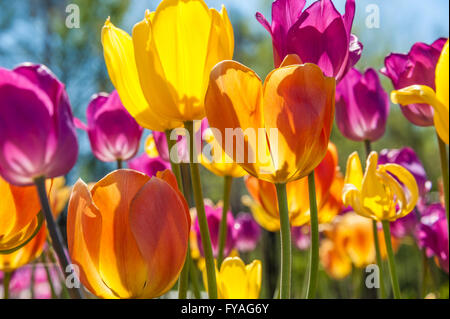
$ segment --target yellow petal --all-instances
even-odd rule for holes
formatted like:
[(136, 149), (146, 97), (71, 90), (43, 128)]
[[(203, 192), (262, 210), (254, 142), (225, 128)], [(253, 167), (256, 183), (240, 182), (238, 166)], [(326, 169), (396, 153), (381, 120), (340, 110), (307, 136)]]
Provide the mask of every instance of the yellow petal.
[(435, 106), (435, 110), (434, 121), (436, 128), (442, 140), (447, 144), (449, 144), (449, 41), (447, 41), (441, 53), (441, 55), (436, 68), (436, 94), (438, 99), (441, 103)]
[(153, 135), (149, 135), (146, 140), (145, 143), (145, 151), (147, 155), (151, 158), (155, 158), (159, 157), (159, 153), (157, 149), (155, 141)]
[(345, 180), (344, 183), (353, 185), (356, 189), (361, 190), (362, 183), (363, 177), (363, 172), (360, 159), (358, 153), (354, 151), (349, 157), (347, 161)]
[[(255, 298), (255, 294), (259, 296), (258, 286), (260, 285), (261, 275), (261, 269), (257, 262), (249, 267), (247, 272), (247, 268), (243, 261), (238, 257), (229, 257), (224, 260), (221, 266), (219, 274), (220, 279), (219, 296), (220, 299), (250, 299)], [(249, 281), (255, 281), (252, 283)]]
[(262, 270), (262, 266), (260, 261), (258, 260), (254, 260), (251, 264), (247, 265), (246, 266), (246, 270), (248, 278), (249, 283), (248, 298), (253, 299), (258, 299), (259, 297), (261, 286)]

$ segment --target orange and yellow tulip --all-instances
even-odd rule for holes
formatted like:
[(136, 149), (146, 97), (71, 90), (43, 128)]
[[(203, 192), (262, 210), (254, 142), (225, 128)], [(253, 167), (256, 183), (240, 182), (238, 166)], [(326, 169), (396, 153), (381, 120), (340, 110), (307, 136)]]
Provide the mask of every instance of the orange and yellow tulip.
[(419, 198), (418, 186), (414, 177), (408, 170), (401, 166), (396, 164), (390, 164), (378, 165), (378, 154), (375, 152), (371, 152), (367, 160), (366, 169), (364, 175), (358, 154), (355, 152), (348, 157), (345, 181), (345, 185), (343, 191), (343, 201), (345, 206), (351, 206), (356, 213), (362, 216), (370, 218), (377, 221), (394, 221), (409, 214), (414, 208)]
[(0, 250), (9, 250), (24, 244), (36, 230), (39, 223), (37, 216), (40, 210), (40, 203), (35, 186), (30, 186), (20, 187), (12, 185), (8, 183), (0, 177), (0, 193), (2, 197), (0, 201)]
[(443, 49), (439, 60), (436, 66), (435, 81), (436, 90), (435, 91), (427, 85), (414, 85), (398, 90), (391, 92), (391, 102), (403, 105), (407, 105), (417, 103), (428, 104), (432, 106), (434, 110), (434, 124), (437, 132), (442, 141), (449, 145), (449, 42), (448, 39)]
[[(319, 66), (312, 64), (302, 64), (297, 55), (287, 55), (280, 68), (271, 71), (263, 84), (254, 71), (235, 61), (224, 61), (216, 65), (211, 72), (209, 86), (205, 101), (206, 113), (210, 126), (216, 128), (213, 132), (215, 137), (229, 157), (239, 164), (251, 175), (268, 182), (279, 184), (290, 182), (306, 176), (321, 162), (326, 153), (334, 115), (335, 78), (325, 77)], [(225, 140), (232, 130), (243, 138), (229, 147), (226, 143), (235, 142)]]
[(55, 218), (59, 216), (64, 209), (69, 199), (71, 191), (71, 187), (65, 184), (65, 178), (61, 176), (53, 179), (46, 180), (46, 187), (49, 194), (49, 200), (52, 212)]
[(74, 185), (69, 204), (67, 229), (69, 250), (72, 260), (80, 269), (80, 280), (91, 293), (103, 298), (153, 298), (162, 295), (172, 287), (183, 267), (187, 250), (190, 225), (190, 218), (187, 204), (177, 187), (175, 176), (169, 171), (159, 172), (157, 177), (151, 177), (133, 170), (117, 170), (104, 177), (90, 189), (81, 179)]
[[(318, 216), (321, 223), (326, 223), (331, 221), (339, 212), (342, 207), (341, 195), (343, 186), (343, 179), (338, 169), (338, 156), (336, 147), (330, 142), (325, 157), (315, 170), (317, 199), (319, 212)], [(270, 231), (278, 231), (280, 228), (280, 221), (277, 203), (277, 195), (275, 185), (248, 175), (245, 181), (248, 190), (253, 199), (247, 203), (250, 207), (256, 221), (264, 228)], [(301, 226), (309, 222), (310, 214), (309, 216), (308, 178), (303, 178), (287, 184), (287, 195), (291, 226)]]
[[(138, 122), (145, 127), (161, 131), (161, 125), (166, 129), (177, 127), (183, 122), (202, 119), (204, 115), (204, 99), (208, 83), (209, 74), (213, 66), (223, 60), (232, 58), (234, 49), (234, 38), (232, 26), (224, 6), (220, 12), (214, 9), (209, 9), (203, 0), (163, 0), (154, 12), (146, 11), (144, 20), (136, 24), (133, 29), (132, 38), (122, 30), (115, 28), (108, 20), (103, 28), (102, 39), (108, 71), (125, 107)], [(158, 118), (165, 119), (166, 122), (158, 123)]]

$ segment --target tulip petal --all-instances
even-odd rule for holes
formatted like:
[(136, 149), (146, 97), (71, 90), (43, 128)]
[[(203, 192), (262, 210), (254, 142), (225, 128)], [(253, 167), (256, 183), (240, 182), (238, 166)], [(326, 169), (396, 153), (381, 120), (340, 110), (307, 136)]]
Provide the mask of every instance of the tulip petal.
[(248, 289), (248, 298), (251, 299), (258, 299), (261, 287), (262, 267), (261, 262), (258, 260), (254, 260), (253, 262), (245, 267), (246, 268), (248, 284), (249, 288)]
[(243, 261), (239, 258), (226, 258), (223, 262), (220, 269), (220, 286), (218, 290), (220, 291), (219, 299), (246, 299), (250, 298), (249, 293), (248, 279), (247, 276), (246, 267)]
[(357, 152), (353, 152), (349, 157), (347, 163), (345, 180), (345, 184), (350, 184), (357, 188), (355, 189), (361, 190), (362, 183), (363, 177), (363, 172), (361, 162), (359, 156)]

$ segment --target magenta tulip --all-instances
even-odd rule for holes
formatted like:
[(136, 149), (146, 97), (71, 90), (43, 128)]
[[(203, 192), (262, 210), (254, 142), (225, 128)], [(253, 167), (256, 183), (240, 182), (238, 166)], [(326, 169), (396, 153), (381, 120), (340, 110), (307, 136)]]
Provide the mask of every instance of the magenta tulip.
[(291, 228), (292, 238), (293, 242), (298, 249), (303, 251), (309, 249), (311, 242), (310, 228), (308, 224), (303, 226), (297, 227), (293, 227)]
[(274, 59), (274, 63), (277, 68), (288, 54), (297, 54), (304, 63), (315, 63), (322, 69), (326, 76), (335, 77), (338, 81), (343, 78), (350, 68), (358, 62), (362, 51), (362, 45), (351, 32), (355, 11), (355, 0), (347, 0), (344, 15), (339, 14), (331, 0), (323, 0), (317, 1), (303, 11), (307, 0), (275, 0), (272, 5), (272, 24), (270, 24), (262, 14), (258, 12), (256, 18), (272, 36)]
[(94, 95), (89, 104), (87, 110), (87, 126), (77, 120), (78, 127), (87, 131), (93, 153), (99, 160), (106, 162), (111, 162), (121, 160), (126, 161), (134, 157), (138, 151), (143, 130), (135, 120), (128, 112), (123, 105), (116, 90), (110, 94), (102, 93)]
[[(390, 78), (395, 89), (397, 90), (416, 84), (429, 86), (435, 90), (435, 69), (444, 45), (447, 39), (442, 38), (437, 40), (433, 44), (429, 45), (422, 43), (415, 43), (412, 47), (408, 54), (403, 54), (393, 53), (385, 58), (385, 66), (380, 72)], [(430, 126), (434, 125), (433, 117), (434, 113), (433, 109), (430, 105), (420, 104), (411, 104), (400, 108), (407, 119), (414, 124), (420, 126)]]
[(128, 167), (135, 170), (139, 171), (149, 176), (156, 176), (156, 172), (165, 171), (166, 169), (170, 169), (170, 163), (164, 160), (160, 157), (151, 158), (145, 153), (133, 159), (128, 162)]
[(51, 178), (67, 174), (74, 165), (78, 155), (78, 145), (73, 116), (65, 87), (48, 68), (42, 65), (24, 64), (11, 71), (0, 67), (0, 175), (11, 184), (20, 185), (32, 185), (36, 178), (44, 177)]
[(236, 247), (239, 251), (244, 252), (248, 252), (253, 251), (256, 247), (260, 239), (261, 235), (261, 229), (259, 225), (255, 221), (250, 213), (240, 213), (236, 218), (235, 222), (234, 227), (236, 234)]
[(354, 141), (376, 141), (384, 135), (388, 115), (390, 106), (388, 94), (383, 89), (376, 71), (370, 68), (362, 75), (357, 69), (352, 68), (342, 81), (338, 85), (336, 91), (336, 119), (337, 125), (341, 133), (347, 138)]

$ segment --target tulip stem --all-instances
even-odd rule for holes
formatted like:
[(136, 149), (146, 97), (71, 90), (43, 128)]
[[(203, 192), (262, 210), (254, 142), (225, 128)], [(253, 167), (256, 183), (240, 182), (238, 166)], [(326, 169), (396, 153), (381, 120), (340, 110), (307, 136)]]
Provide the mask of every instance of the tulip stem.
[(290, 224), (286, 188), (285, 182), (280, 184), (275, 184), (276, 187), (278, 203), (280, 219), (280, 227), (281, 249), (281, 260), (280, 285), (280, 299), (290, 299), (291, 281), (291, 267), (292, 259), (291, 255), (292, 251), (291, 247), (291, 243)]
[[(39, 197), (42, 209), (46, 220), (47, 226), (53, 247), (58, 257), (59, 262), (66, 280), (72, 280), (68, 277), (72, 274), (68, 274), (68, 270), (70, 265), (70, 262), (64, 250), (62, 238), (60, 233), (58, 229), (52, 214), (47, 195), (45, 183), (45, 177), (40, 177), (35, 179), (35, 183)], [(82, 299), (82, 294), (80, 288), (73, 287), (68, 289), (70, 295), (72, 299)]]
[(123, 160), (121, 159), (117, 159), (117, 169), (122, 169), (123, 167)]
[(3, 286), (4, 292), (3, 299), (9, 299), (9, 290), (10, 282), (12, 275), (12, 273), (8, 271), (5, 271), (4, 274), (3, 282)]
[(449, 205), (450, 198), (449, 190), (449, 173), (447, 152), (445, 143), (443, 142), (439, 136), (438, 137), (437, 135), (440, 154), (441, 170), (442, 171), (443, 187), (444, 197), (446, 212), (448, 227), (449, 232), (450, 232), (450, 228)]
[(194, 161), (195, 149), (194, 141), (195, 139), (194, 130), (192, 121), (185, 122), (185, 127), (189, 133), (189, 149), (190, 167), (194, 197), (199, 225), (200, 229), (201, 241), (205, 257), (205, 261), (207, 277), (208, 293), (210, 299), (217, 299), (217, 288), (215, 268), (209, 229), (206, 217), (203, 199), (198, 163)]
[(197, 299), (201, 299), (201, 296), (198, 284), (197, 269), (191, 257), (189, 261), (190, 263), (189, 269), (190, 271), (190, 275), (192, 286), (192, 290), (195, 298)]
[(318, 213), (316, 197), (315, 182), (315, 174), (313, 170), (308, 176), (308, 184), (310, 207), (310, 223), (311, 241), (310, 256), (309, 275), (307, 292), (306, 297), (309, 299), (314, 298), (317, 286), (318, 273), (319, 261), (319, 230)]
[[(384, 284), (384, 278), (382, 268), (382, 261), (379, 241), (378, 230), (377, 222), (374, 220), (372, 220), (372, 226), (374, 242), (375, 247), (376, 259), (377, 264), (379, 271), (380, 291), (379, 291), (381, 299), (385, 299), (386, 297), (386, 292)], [(368, 158), (372, 150), (371, 143), (371, 141), (365, 139), (364, 144), (365, 148), (366, 158)]]
[(233, 180), (233, 176), (226, 176), (224, 177), (223, 200), (222, 216), (221, 218), (219, 232), (219, 242), (218, 257), (217, 264), (219, 268), (224, 258), (224, 249), (226, 241), (227, 235), (227, 213), (229, 208), (230, 198), (230, 194)]
[(176, 147), (176, 141), (175, 141), (170, 138), (171, 132), (170, 130), (166, 130), (165, 133), (168, 146), (168, 152), (172, 171), (174, 174), (177, 180), (178, 186), (181, 192), (183, 192), (183, 185), (181, 176), (181, 172), (180, 165), (178, 162), (178, 150), (176, 149), (174, 153), (174, 158), (172, 158), (171, 153), (172, 155), (171, 151), (173, 147)]
[(399, 299), (401, 298), (399, 285), (397, 275), (396, 268), (392, 246), (390, 229), (390, 225), (389, 221), (382, 221), (382, 224), (383, 228), (386, 247), (388, 259), (389, 268), (390, 272), (392, 287), (395, 299)]

